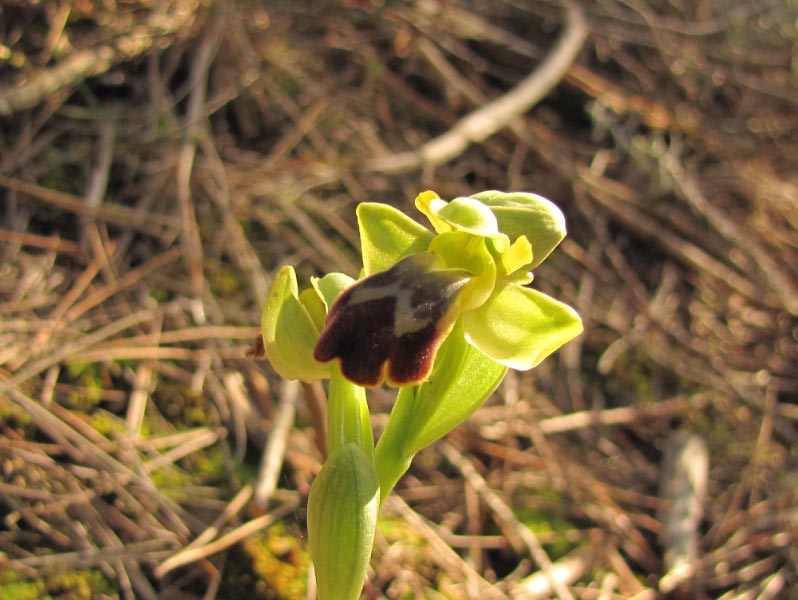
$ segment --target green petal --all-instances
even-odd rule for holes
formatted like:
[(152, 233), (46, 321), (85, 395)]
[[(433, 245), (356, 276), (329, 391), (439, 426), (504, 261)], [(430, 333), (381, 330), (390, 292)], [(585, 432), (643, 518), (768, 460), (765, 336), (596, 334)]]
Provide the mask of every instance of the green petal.
[(415, 207), (426, 216), (432, 225), (436, 232), (441, 233), (452, 231), (453, 227), (437, 215), (438, 211), (448, 204), (443, 200), (433, 191), (428, 190), (421, 193), (415, 198)]
[(416, 200), (416, 207), (425, 214), (439, 233), (444, 233), (450, 231), (461, 231), (482, 236), (494, 236), (499, 234), (497, 219), (488, 207), (479, 201), (469, 197), (458, 197), (450, 202), (446, 202), (438, 197), (434, 192), (427, 191), (419, 195)]
[(356, 211), (358, 220), (365, 276), (368, 276), (388, 269), (403, 258), (426, 250), (434, 234), (398, 210), (386, 204), (366, 202), (359, 204)]
[(499, 234), (497, 220), (488, 207), (472, 198), (460, 197), (453, 200), (438, 210), (437, 215), (458, 230), (477, 235), (488, 236)]
[(508, 248), (499, 254), (498, 263), (500, 270), (499, 277), (503, 278), (518, 271), (523, 268), (532, 264), (533, 258), (532, 248), (526, 236), (522, 235), (517, 238)]
[(313, 358), (313, 350), (319, 335), (319, 330), (311, 315), (298, 297), (296, 276), (293, 267), (284, 267), (276, 275), (262, 312), (261, 324), (265, 353), (273, 368), (285, 379), (299, 379), (306, 382), (315, 381), (329, 376), (330, 367), (320, 363)]
[(462, 315), (467, 340), (494, 360), (511, 368), (526, 370), (534, 367), (555, 350), (581, 333), (583, 329), (580, 317), (571, 307), (535, 290), (512, 284), (504, 284), (485, 304)]
[(325, 315), (340, 293), (341, 293), (357, 281), (343, 273), (333, 273), (327, 274), (321, 278), (311, 277), (311, 284), (320, 297), (323, 301), (325, 309)]
[(489, 207), (497, 218), (499, 230), (509, 236), (512, 242), (524, 234), (532, 245), (533, 261), (528, 268), (533, 269), (542, 262), (566, 235), (565, 217), (557, 206), (547, 199), (536, 194), (521, 192), (506, 193), (497, 191), (485, 191), (472, 196)]

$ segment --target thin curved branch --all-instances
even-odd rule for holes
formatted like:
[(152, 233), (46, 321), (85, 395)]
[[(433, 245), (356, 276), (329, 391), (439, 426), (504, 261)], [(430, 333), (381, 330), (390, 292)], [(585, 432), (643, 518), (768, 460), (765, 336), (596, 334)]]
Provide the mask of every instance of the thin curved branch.
[(427, 142), (418, 151), (410, 151), (368, 161), (365, 165), (365, 171), (392, 174), (408, 172), (423, 166), (435, 166), (447, 162), (462, 153), (470, 143), (481, 142), (506, 126), (514, 119), (527, 111), (549, 93), (563, 78), (579, 52), (588, 34), (585, 18), (580, 8), (569, 5), (565, 29), (552, 52), (538, 67), (509, 92), (475, 110), (462, 119), (447, 132)]

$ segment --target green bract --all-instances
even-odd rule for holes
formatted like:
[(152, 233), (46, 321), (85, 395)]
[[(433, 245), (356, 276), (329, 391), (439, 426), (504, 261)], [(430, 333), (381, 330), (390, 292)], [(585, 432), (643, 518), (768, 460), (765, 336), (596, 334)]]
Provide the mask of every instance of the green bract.
[[(394, 208), (380, 203), (361, 203), (357, 209), (364, 271), (359, 282), (337, 272), (311, 279), (311, 286), (299, 292), (294, 269), (286, 266), (277, 273), (262, 313), (262, 333), (266, 356), (280, 376), (309, 382), (329, 378), (327, 432), (329, 457), (313, 485), (308, 506), (309, 539), (320, 599), (342, 600), (359, 597), (370, 556), (379, 504), (385, 499), (419, 450), (439, 439), (468, 418), (499, 386), (508, 368), (530, 369), (583, 330), (580, 318), (572, 308), (528, 286), (533, 280), (532, 272), (566, 235), (563, 215), (553, 203), (535, 194), (490, 191), (446, 202), (430, 191), (418, 195), (415, 205), (432, 225), (432, 231)], [(365, 388), (386, 382), (400, 388), (389, 418), (375, 448)]]
[(318, 600), (358, 600), (365, 579), (374, 540), (379, 504), (379, 488), (373, 461), (356, 445), (351, 443), (342, 445), (335, 449), (313, 483), (308, 502), (308, 522), (309, 544), (316, 571), (317, 593)]

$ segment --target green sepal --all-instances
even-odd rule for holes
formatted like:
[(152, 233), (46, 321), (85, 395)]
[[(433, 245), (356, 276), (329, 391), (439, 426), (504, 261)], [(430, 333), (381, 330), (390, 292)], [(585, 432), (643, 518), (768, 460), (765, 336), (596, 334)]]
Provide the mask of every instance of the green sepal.
[(547, 199), (536, 194), (521, 192), (508, 193), (490, 190), (478, 193), (471, 196), (489, 207), (496, 217), (499, 230), (510, 237), (512, 242), (524, 234), (532, 246), (533, 261), (527, 268), (531, 270), (541, 263), (562, 240), (566, 234), (565, 216), (556, 205)]
[(263, 308), (261, 319), (262, 336), (266, 356), (277, 373), (285, 379), (297, 379), (307, 382), (316, 381), (330, 376), (330, 367), (313, 359), (313, 351), (320, 332), (318, 321), (318, 306), (314, 306), (314, 300), (306, 296), (300, 301), (295, 271), (289, 266), (281, 269), (276, 275)]
[(358, 205), (356, 210), (360, 234), (364, 273), (367, 276), (389, 269), (401, 259), (426, 250), (434, 234), (400, 211), (388, 205), (378, 203), (366, 202)]
[(521, 370), (528, 370), (538, 365), (542, 360), (583, 331), (581, 319), (573, 308), (552, 298), (541, 292), (510, 283), (502, 283), (489, 300), (477, 308), (462, 314), (466, 340), (494, 360), (508, 367)]
[(355, 444), (349, 443), (337, 447), (331, 454), (312, 485), (308, 501), (308, 539), (311, 556), (314, 563), (317, 588), (317, 599), (322, 600), (357, 600), (360, 596), (366, 576), (374, 541), (380, 501), (380, 489), (373, 461)]
[[(498, 226), (496, 217), (486, 205), (479, 201), (469, 197), (459, 197), (449, 202), (423, 195), (418, 195), (417, 206), (432, 222), (439, 233), (443, 233), (449, 230), (455, 230), (481, 236), (491, 236), (499, 234)], [(441, 227), (440, 221), (446, 222), (448, 228)]]

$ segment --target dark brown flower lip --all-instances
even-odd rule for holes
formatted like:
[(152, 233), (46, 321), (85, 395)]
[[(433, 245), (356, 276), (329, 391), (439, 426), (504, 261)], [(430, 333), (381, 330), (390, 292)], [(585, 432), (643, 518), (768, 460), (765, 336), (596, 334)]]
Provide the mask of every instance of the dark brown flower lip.
[(324, 328), (314, 350), (314, 359), (323, 362), (339, 359), (342, 374), (355, 384), (367, 387), (377, 386), (386, 381), (391, 385), (401, 386), (419, 383), (427, 378), (432, 368), (436, 353), (455, 321), (454, 309), (455, 299), (469, 279), (468, 274), (461, 271), (433, 269), (438, 259), (432, 254), (424, 253), (405, 258), (389, 269), (366, 278), (344, 291), (330, 308)]

